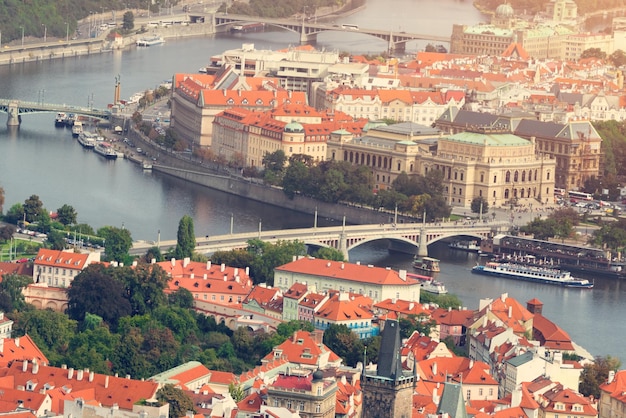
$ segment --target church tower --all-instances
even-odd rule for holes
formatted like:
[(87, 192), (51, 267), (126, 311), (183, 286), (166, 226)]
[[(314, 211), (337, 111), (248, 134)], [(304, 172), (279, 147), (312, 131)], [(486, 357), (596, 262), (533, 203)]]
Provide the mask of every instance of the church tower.
[(417, 379), (415, 372), (404, 372), (402, 368), (400, 353), (401, 346), (399, 324), (394, 320), (386, 320), (382, 334), (377, 371), (373, 372), (363, 369), (361, 384), (363, 399), (362, 418), (410, 418), (412, 414), (412, 399)]

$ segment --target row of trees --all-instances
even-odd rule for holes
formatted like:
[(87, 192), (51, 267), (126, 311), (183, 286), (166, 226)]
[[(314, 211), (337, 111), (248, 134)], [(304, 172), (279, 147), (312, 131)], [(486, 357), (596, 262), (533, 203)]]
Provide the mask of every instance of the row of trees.
[(304, 14), (308, 17), (316, 15), (316, 10), (321, 7), (341, 7), (345, 4), (345, 0), (251, 0), (249, 1), (234, 1), (231, 5), (223, 4), (218, 11), (223, 13), (226, 12), (251, 16), (267, 17), (272, 18), (284, 18)]
[(333, 203), (346, 202), (366, 205), (376, 208), (396, 209), (419, 217), (425, 213), (429, 220), (450, 217), (451, 209), (447, 204), (444, 194), (443, 173), (434, 169), (424, 176), (418, 175), (410, 176), (403, 172), (394, 180), (389, 189), (382, 189), (374, 193), (374, 180), (370, 169), (365, 166), (353, 165), (348, 162), (331, 160), (315, 163), (309, 155), (297, 154), (287, 159), (282, 149), (265, 156), (263, 160), (264, 171), (263, 176), (265, 182), (282, 187), (285, 194), (291, 198), (297, 195), (307, 196), (325, 202)]

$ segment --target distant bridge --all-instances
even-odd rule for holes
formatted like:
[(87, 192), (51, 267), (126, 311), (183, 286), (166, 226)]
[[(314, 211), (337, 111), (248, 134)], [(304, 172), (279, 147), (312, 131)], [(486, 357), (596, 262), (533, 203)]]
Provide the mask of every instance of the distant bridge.
[(105, 110), (72, 106), (64, 104), (54, 104), (38, 102), (30, 102), (11, 99), (0, 99), (0, 112), (8, 113), (7, 126), (18, 126), (21, 122), (21, 117), (23, 114), (38, 113), (56, 113), (63, 112), (109, 120), (111, 117), (111, 111)]
[[(486, 217), (484, 222), (471, 223), (462, 221), (453, 222), (431, 223), (384, 224), (320, 227), (266, 231), (262, 231), (260, 226), (258, 231), (196, 238), (197, 245), (196, 250), (201, 253), (210, 254), (217, 251), (225, 251), (246, 248), (248, 240), (257, 239), (274, 243), (280, 240), (298, 240), (312, 246), (335, 248), (343, 253), (347, 261), (349, 251), (365, 243), (380, 240), (390, 240), (392, 250), (427, 256), (428, 252), (427, 246), (439, 240), (462, 236), (483, 239), (508, 230), (511, 223), (499, 221), (488, 221)], [(152, 242), (140, 241), (133, 244), (132, 254), (143, 254), (151, 247), (157, 246), (163, 249), (173, 248), (176, 244), (175, 239), (170, 241)]]
[(389, 51), (405, 51), (407, 41), (422, 40), (433, 41), (439, 43), (450, 43), (450, 37), (402, 32), (394, 33), (390, 31), (375, 29), (359, 28), (355, 25), (318, 24), (307, 21), (297, 21), (289, 19), (277, 19), (253, 17), (242, 15), (225, 14), (217, 13), (214, 16), (214, 26), (216, 29), (223, 28), (226, 30), (236, 24), (256, 23), (257, 22), (272, 26), (283, 28), (300, 34), (300, 40), (301, 44), (305, 44), (315, 42), (319, 33), (329, 31), (359, 33), (376, 37), (387, 42)]

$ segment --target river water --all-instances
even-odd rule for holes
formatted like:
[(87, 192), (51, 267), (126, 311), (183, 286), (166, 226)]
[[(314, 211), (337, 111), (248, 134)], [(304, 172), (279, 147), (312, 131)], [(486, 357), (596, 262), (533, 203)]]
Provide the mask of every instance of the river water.
[[(162, 239), (175, 239), (178, 222), (183, 215), (193, 216), (196, 235), (228, 233), (233, 215), (235, 232), (257, 230), (261, 220), (263, 230), (313, 226), (313, 217), (245, 200), (155, 173), (147, 173), (128, 161), (107, 161), (92, 152), (86, 152), (71, 137), (69, 130), (54, 128), (53, 114), (25, 115), (19, 130), (9, 130), (0, 119), (0, 185), (5, 191), (5, 210), (35, 194), (39, 196), (48, 210), (55, 210), (67, 202), (77, 210), (79, 220), (96, 228), (106, 225), (123, 226), (129, 229), (135, 239), (156, 240), (159, 232)], [(299, 37), (293, 32), (272, 32), (169, 41), (161, 46), (93, 56), (0, 68), (0, 97), (84, 106), (90, 103), (101, 108), (112, 102), (115, 77), (121, 77), (122, 98), (156, 86), (176, 72), (193, 72), (208, 64), (209, 57), (228, 49), (239, 48), (242, 43), (254, 43), (257, 49), (277, 49), (297, 44)], [(575, 341), (596, 355), (609, 354), (626, 359), (622, 338), (626, 331), (626, 324), (618, 319), (626, 316), (626, 304), (621, 303), (626, 291), (619, 281), (596, 280), (596, 288), (588, 292), (471, 275), (470, 270), (476, 261), (476, 255), (450, 250), (444, 245), (433, 245), (430, 254), (443, 260), (439, 279), (471, 309), (476, 308), (480, 298), (489, 297), (495, 298), (505, 291), (523, 303), (535, 296), (545, 303), (544, 314), (564, 328)], [(468, 0), (369, 0), (366, 8), (337, 22), (354, 23), (361, 27), (441, 35), (450, 35), (453, 23), (473, 24), (483, 19)], [(358, 33), (326, 34), (318, 36), (317, 47), (357, 53), (380, 53), (386, 49), (385, 43)], [(349, 254), (352, 261), (410, 270), (411, 256), (387, 253), (385, 242), (362, 246)], [(407, 53), (415, 52), (428, 42), (414, 42), (407, 45)], [(333, 221), (320, 219), (320, 225)]]

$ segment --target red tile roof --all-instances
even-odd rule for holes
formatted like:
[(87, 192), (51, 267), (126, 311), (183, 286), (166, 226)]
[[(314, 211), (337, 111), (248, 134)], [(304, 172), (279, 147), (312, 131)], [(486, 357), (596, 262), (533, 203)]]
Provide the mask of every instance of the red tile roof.
[(88, 258), (88, 254), (80, 254), (72, 252), (47, 249), (39, 249), (39, 251), (33, 263), (37, 266), (44, 266), (64, 268), (66, 269), (81, 270), (87, 265)]
[(304, 257), (300, 259), (275, 268), (279, 271), (320, 276), (371, 284), (411, 286), (420, 283), (416, 280), (411, 278), (402, 279), (397, 271), (389, 269), (364, 265), (326, 260), (309, 257)]
[(533, 324), (533, 336), (539, 341), (541, 345), (549, 349), (567, 351), (574, 351), (575, 349), (571, 339), (567, 333), (558, 326), (540, 314), (535, 314)]
[(41, 364), (48, 364), (49, 360), (37, 346), (28, 334), (21, 337), (11, 338), (7, 338), (2, 341), (2, 348), (0, 351), (0, 367), (6, 367), (10, 363), (16, 360), (29, 360), (36, 359)]
[[(0, 370), (0, 377), (9, 377), (12, 381), (12, 388), (27, 387), (29, 382), (39, 382), (35, 389), (38, 391), (45, 390), (45, 385), (55, 389), (47, 391), (53, 399), (59, 399), (60, 394), (67, 393), (71, 390), (72, 395), (76, 397), (76, 392), (85, 390), (93, 391), (93, 397), (85, 397), (85, 399), (95, 399), (104, 406), (110, 407), (117, 403), (120, 409), (131, 410), (134, 404), (141, 399), (151, 399), (155, 397), (158, 386), (156, 382), (134, 380), (134, 379), (110, 376), (80, 370), (64, 369), (19, 361), (15, 361), (9, 366)], [(62, 401), (54, 412), (62, 413)], [(11, 382), (2, 378), (0, 384), (4, 385)]]

